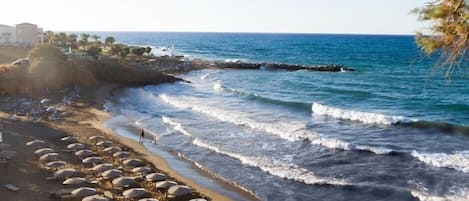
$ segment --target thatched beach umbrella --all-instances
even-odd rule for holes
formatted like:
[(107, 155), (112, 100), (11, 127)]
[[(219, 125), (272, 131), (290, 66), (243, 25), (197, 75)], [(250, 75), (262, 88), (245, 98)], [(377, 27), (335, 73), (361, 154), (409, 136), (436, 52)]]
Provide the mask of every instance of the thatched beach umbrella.
[(52, 149), (50, 148), (40, 148), (42, 149), (37, 149), (34, 153), (35, 155), (40, 156), (50, 153), (56, 152)]
[(82, 197), (94, 195), (98, 194), (97, 190), (93, 188), (85, 187), (81, 187), (79, 188), (78, 188), (72, 191), (71, 194), (77, 196)]
[(149, 193), (143, 188), (131, 188), (133, 189), (129, 189), (123, 192), (124, 199), (125, 198), (136, 198), (141, 197)]
[(127, 159), (123, 161), (123, 165), (129, 167), (138, 167), (143, 165), (143, 162), (141, 160), (137, 159)]
[(110, 200), (106, 198), (98, 195), (91, 195), (93, 196), (88, 196), (83, 198), (82, 201), (108, 201)]
[(171, 186), (168, 190), (168, 197), (171, 198), (177, 198), (181, 197), (186, 196), (192, 193), (192, 189), (187, 186), (181, 185), (174, 185), (176, 186)]
[(95, 164), (100, 163), (102, 162), (102, 158), (100, 157), (88, 157), (82, 160), (83, 165), (84, 164)]
[(77, 171), (75, 169), (71, 168), (65, 168), (67, 169), (56, 170), (58, 171), (54, 172), (54, 177), (59, 178), (66, 178), (71, 177), (77, 173)]
[(152, 198), (143, 198), (141, 199), (137, 200), (139, 201), (160, 201), (158, 199)]
[(49, 162), (44, 165), (51, 168), (60, 168), (65, 166), (66, 164), (66, 162), (64, 161), (51, 161), (53, 162)]
[(113, 169), (113, 165), (108, 163), (104, 163), (106, 164), (101, 164), (94, 166), (91, 170), (96, 173), (101, 173), (105, 171)]
[(85, 145), (84, 145), (80, 143), (74, 143), (67, 145), (67, 148), (75, 151), (76, 151), (80, 150), (85, 149)]
[(81, 177), (73, 177), (75, 178), (70, 178), (65, 180), (62, 184), (65, 185), (77, 185), (82, 184), (86, 182), (86, 179)]
[(90, 141), (94, 141), (94, 143), (97, 143), (97, 141), (105, 139), (105, 137), (101, 135), (95, 135), (93, 136), (92, 136), (88, 138)]
[(111, 146), (112, 147), (108, 147), (102, 150), (104, 151), (104, 152), (109, 154), (113, 154), (117, 152), (121, 151), (123, 150), (119, 147)]
[(115, 153), (114, 152), (113, 157), (120, 159), (126, 158), (130, 156), (130, 153), (125, 151), (120, 151)]
[(113, 143), (111, 142), (113, 141), (100, 141), (96, 143), (97, 146), (102, 147), (111, 147)]
[(165, 174), (157, 173), (152, 173), (145, 176), (146, 181), (152, 182), (163, 181), (167, 179), (167, 176)]
[(111, 170), (107, 170), (103, 172), (102, 172), (101, 176), (106, 179), (112, 179), (120, 177), (124, 174), (123, 173), (121, 170), (113, 169), (109, 169)]
[(137, 173), (146, 174), (144, 175), (154, 172), (151, 168), (145, 167), (135, 167), (137, 168), (133, 168), (131, 171), (134, 173)]
[(70, 136), (66, 136), (66, 137), (61, 138), (61, 141), (70, 143), (74, 142), (78, 142), (78, 140), (74, 137)]
[(50, 153), (40, 156), (39, 161), (44, 162), (48, 162), (55, 161), (60, 159), (60, 155), (57, 153)]
[(91, 150), (87, 149), (84, 149), (82, 150), (77, 151), (74, 153), (77, 157), (82, 158), (88, 157), (91, 156), (96, 154)]
[(30, 141), (25, 144), (28, 146), (34, 146), (39, 148), (40, 147), (44, 147), (46, 143), (44, 142), (46, 141), (38, 140), (32, 140), (34, 141)]
[(162, 181), (155, 183), (155, 187), (160, 190), (165, 190), (171, 187), (172, 186), (177, 185), (177, 183), (173, 181)]
[(4, 151), (0, 151), (0, 158), (8, 159), (9, 160), (15, 157), (16, 157), (17, 153), (16, 151), (8, 150), (2, 150)]
[(135, 179), (136, 178), (130, 177), (120, 177), (116, 178), (112, 180), (112, 184), (113, 186), (122, 187), (128, 187), (132, 185), (136, 184)]

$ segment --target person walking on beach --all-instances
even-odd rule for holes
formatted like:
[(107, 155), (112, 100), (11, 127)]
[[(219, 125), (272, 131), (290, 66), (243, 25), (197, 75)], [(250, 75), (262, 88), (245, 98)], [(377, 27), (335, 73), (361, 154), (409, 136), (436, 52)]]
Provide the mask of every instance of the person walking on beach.
[(145, 133), (144, 134), (144, 129), (142, 129), (141, 134), (139, 139), (139, 143), (142, 144), (143, 144), (144, 137)]

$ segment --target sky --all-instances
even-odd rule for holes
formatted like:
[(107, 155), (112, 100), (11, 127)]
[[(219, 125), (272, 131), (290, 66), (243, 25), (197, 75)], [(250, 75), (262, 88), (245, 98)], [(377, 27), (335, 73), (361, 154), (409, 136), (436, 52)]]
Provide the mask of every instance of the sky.
[(369, 34), (413, 34), (424, 27), (422, 23), (417, 21), (417, 17), (409, 12), (413, 9), (423, 5), (430, 0), (131, 0), (82, 0), (78, 1), (58, 0), (6, 0), (1, 2), (0, 24), (12, 25), (24, 22), (35, 23), (47, 30), (60, 31), (166, 31), (189, 32), (254, 32), (277, 33), (314, 33)]

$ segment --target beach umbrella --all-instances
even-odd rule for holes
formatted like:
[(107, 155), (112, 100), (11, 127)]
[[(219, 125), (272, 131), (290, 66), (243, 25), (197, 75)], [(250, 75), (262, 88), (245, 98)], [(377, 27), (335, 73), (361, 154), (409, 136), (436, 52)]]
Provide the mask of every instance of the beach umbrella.
[(100, 173), (105, 171), (110, 170), (113, 168), (113, 165), (108, 163), (104, 164), (100, 164), (93, 167), (92, 170), (93, 172)]
[(111, 154), (113, 154), (117, 152), (122, 151), (123, 150), (119, 147), (111, 146), (113, 147), (108, 147), (102, 150), (105, 152)]
[(134, 184), (136, 184), (135, 181), (136, 180), (132, 177), (120, 177), (116, 178), (112, 180), (112, 184), (113, 186), (126, 187), (130, 186)]
[(78, 188), (72, 191), (71, 194), (76, 196), (83, 197), (94, 195), (96, 195), (98, 193), (96, 189), (87, 187), (81, 187), (79, 188)]
[(49, 148), (40, 148), (42, 149), (38, 149), (33, 153), (36, 155), (41, 156), (49, 153), (53, 153), (54, 151), (53, 149)]
[(201, 198), (198, 198), (189, 200), (190, 201), (208, 201), (205, 199)]
[(50, 99), (42, 99), (40, 102), (40, 104), (48, 104), (50, 101)]
[(151, 173), (154, 171), (150, 168), (146, 167), (135, 167), (137, 168), (133, 168), (131, 171), (134, 173), (139, 173), (146, 174)]
[(77, 151), (83, 149), (85, 149), (85, 145), (84, 145), (80, 143), (73, 143), (66, 146), (68, 147), (66, 148)]
[(192, 192), (191, 188), (187, 187), (189, 186), (179, 185), (173, 185), (175, 186), (171, 186), (168, 190), (168, 197), (173, 198), (182, 197), (191, 194)]
[(111, 170), (107, 170), (103, 172), (102, 172), (101, 176), (107, 179), (113, 179), (119, 177), (121, 177), (123, 173), (121, 170), (113, 169), (109, 169)]
[(52, 168), (60, 168), (65, 166), (66, 164), (66, 162), (64, 161), (54, 161), (46, 163), (46, 166)]
[(91, 156), (95, 154), (92, 150), (86, 149), (82, 150), (80, 150), (75, 152), (75, 155), (78, 157), (83, 158)]
[(128, 152), (122, 151), (118, 151), (120, 152), (117, 152), (113, 154), (113, 157), (118, 158), (126, 158), (130, 156), (130, 153)]
[(60, 159), (60, 157), (58, 153), (50, 153), (43, 155), (39, 157), (39, 161), (44, 162), (48, 162), (55, 161)]
[(82, 201), (106, 201), (110, 200), (106, 198), (98, 195), (91, 195), (93, 196), (88, 196), (83, 198)]
[(146, 174), (145, 178), (147, 181), (152, 182), (162, 181), (168, 178), (167, 177), (167, 176), (163, 174), (159, 173), (152, 173), (147, 175)]
[(9, 160), (13, 158), (17, 155), (17, 152), (16, 151), (8, 150), (2, 150), (4, 151), (0, 151), (0, 158), (8, 159)]
[(65, 178), (72, 177), (77, 171), (75, 169), (71, 168), (65, 168), (67, 169), (56, 170), (58, 171), (54, 172), (54, 177), (59, 178)]
[(141, 197), (147, 194), (147, 193), (144, 188), (131, 188), (133, 189), (129, 189), (123, 192), (124, 199), (125, 198), (136, 198)]
[(88, 138), (90, 141), (95, 141), (95, 144), (98, 140), (102, 140), (106, 138), (105, 137), (101, 135), (95, 135)]
[(113, 142), (112, 144), (112, 141), (100, 141), (96, 143), (97, 146), (102, 147), (108, 147), (112, 146)]
[(86, 182), (86, 179), (85, 178), (77, 177), (73, 177), (75, 178), (70, 178), (66, 180), (61, 184), (66, 185), (77, 185), (82, 184)]
[(25, 144), (28, 146), (32, 146), (41, 147), (45, 146), (45, 141), (39, 140), (32, 140), (34, 141), (30, 141)]
[(78, 140), (74, 137), (70, 136), (66, 136), (66, 137), (61, 138), (61, 141), (66, 142), (77, 142)]
[(139, 201), (160, 201), (158, 199), (152, 198), (143, 198), (141, 199), (137, 200)]
[(88, 157), (82, 160), (83, 165), (84, 164), (95, 164), (100, 163), (102, 162), (102, 158), (100, 157)]
[(177, 185), (177, 183), (173, 181), (161, 181), (156, 183), (155, 182), (155, 187), (158, 189), (163, 189), (165, 190), (171, 187), (172, 186)]
[(127, 159), (123, 161), (123, 165), (130, 167), (138, 167), (144, 164), (143, 163), (141, 160), (137, 159)]

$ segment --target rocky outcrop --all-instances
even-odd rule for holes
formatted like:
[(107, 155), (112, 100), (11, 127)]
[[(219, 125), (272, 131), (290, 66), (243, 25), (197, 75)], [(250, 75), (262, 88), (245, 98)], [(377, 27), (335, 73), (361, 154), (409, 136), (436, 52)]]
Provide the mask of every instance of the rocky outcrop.
[(214, 67), (221, 68), (244, 69), (252, 69), (275, 70), (284, 70), (295, 71), (299, 70), (316, 71), (339, 72), (344, 71), (355, 71), (354, 69), (339, 65), (319, 65), (313, 66), (301, 65), (297, 65), (277, 63), (256, 63), (238, 62), (234, 63), (226, 62), (216, 62), (211, 66)]

